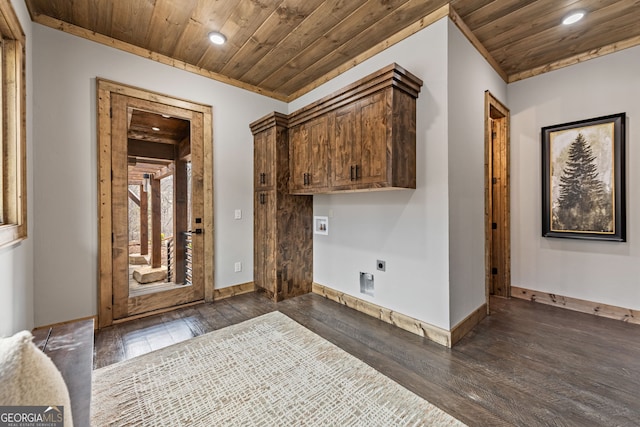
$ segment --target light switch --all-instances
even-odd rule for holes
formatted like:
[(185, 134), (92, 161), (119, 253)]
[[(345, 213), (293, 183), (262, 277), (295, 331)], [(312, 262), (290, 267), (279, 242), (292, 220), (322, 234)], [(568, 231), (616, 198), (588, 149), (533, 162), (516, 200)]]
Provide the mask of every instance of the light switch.
[(234, 219), (238, 220), (242, 218), (242, 213), (241, 209), (236, 209), (234, 213)]

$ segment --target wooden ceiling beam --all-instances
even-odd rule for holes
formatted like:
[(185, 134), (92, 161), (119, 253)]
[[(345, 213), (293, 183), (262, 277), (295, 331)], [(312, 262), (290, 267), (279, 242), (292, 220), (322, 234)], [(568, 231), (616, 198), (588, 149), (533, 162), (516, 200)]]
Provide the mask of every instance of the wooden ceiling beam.
[[(128, 189), (128, 195), (129, 199), (135, 203), (139, 208), (140, 206), (140, 201), (139, 197), (135, 194), (133, 193), (131, 189)], [(128, 181), (128, 184), (131, 185), (130, 181)]]
[(175, 160), (175, 152), (173, 144), (160, 144), (153, 142), (132, 139), (128, 139), (128, 156), (142, 157), (156, 159)]
[(173, 163), (159, 170), (153, 174), (154, 179), (162, 179), (173, 175), (175, 170), (174, 164)]
[(176, 158), (180, 160), (185, 160), (191, 153), (191, 149), (190, 138), (185, 138), (178, 144)]

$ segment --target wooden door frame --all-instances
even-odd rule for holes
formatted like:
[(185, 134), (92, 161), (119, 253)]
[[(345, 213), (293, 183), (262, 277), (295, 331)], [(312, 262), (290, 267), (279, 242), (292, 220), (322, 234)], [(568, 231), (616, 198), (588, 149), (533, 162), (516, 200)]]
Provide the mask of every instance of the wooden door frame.
[(511, 293), (511, 262), (510, 225), (510, 110), (487, 90), (485, 94), (485, 291), (487, 310), (487, 314), (490, 314), (490, 289), (492, 272), (491, 257), (491, 252), (493, 244), (492, 221), (493, 210), (492, 179), (493, 174), (492, 127), (492, 120), (504, 120), (504, 132), (501, 136), (505, 145), (506, 169), (505, 173), (506, 181), (506, 192), (504, 204), (505, 208), (502, 238), (502, 242), (505, 253), (505, 287), (507, 298)]
[(197, 112), (203, 114), (203, 153), (204, 157), (203, 172), (204, 212), (203, 218), (204, 258), (204, 293), (205, 301), (212, 301), (214, 290), (214, 249), (213, 204), (213, 152), (212, 107), (182, 99), (118, 83), (100, 78), (96, 78), (97, 102), (98, 192), (98, 327), (102, 328), (113, 324), (113, 299), (112, 232), (111, 145), (111, 94), (115, 93), (130, 97), (163, 104)]

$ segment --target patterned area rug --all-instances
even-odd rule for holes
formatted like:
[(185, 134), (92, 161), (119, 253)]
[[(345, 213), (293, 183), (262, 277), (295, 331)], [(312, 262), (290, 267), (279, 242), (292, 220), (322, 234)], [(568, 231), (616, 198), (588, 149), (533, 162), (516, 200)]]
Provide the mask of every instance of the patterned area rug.
[(92, 425), (99, 426), (406, 426), (464, 426), (464, 424), (281, 313), (273, 312), (151, 353), (96, 370), (93, 374), (92, 405)]

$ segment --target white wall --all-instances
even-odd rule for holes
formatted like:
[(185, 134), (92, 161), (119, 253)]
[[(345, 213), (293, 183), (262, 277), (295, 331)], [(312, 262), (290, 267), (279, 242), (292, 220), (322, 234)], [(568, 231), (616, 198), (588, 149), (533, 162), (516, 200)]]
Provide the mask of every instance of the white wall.
[[(640, 139), (640, 46), (511, 84), (508, 88), (508, 100), (511, 113), (511, 135), (512, 157), (511, 169), (512, 195), (512, 281), (514, 286), (633, 309), (640, 309), (640, 184), (640, 151), (637, 144)], [(627, 113), (627, 157), (627, 243), (587, 241), (541, 237), (541, 179), (540, 164), (541, 148), (540, 131), (541, 127), (612, 114), (622, 112)]]
[[(253, 142), (249, 123), (274, 110), (286, 112), (286, 104), (196, 75), (45, 27), (34, 23), (33, 27), (34, 83), (34, 140), (35, 224), (32, 228), (35, 239), (35, 324), (40, 325), (93, 315), (97, 313), (97, 217), (96, 76), (213, 106), (215, 235), (215, 287), (219, 288), (252, 281), (253, 249), (253, 202), (252, 198)], [(237, 260), (243, 263), (243, 271), (235, 274), (232, 267)], [(233, 220), (234, 209), (243, 209), (243, 220)]]
[(455, 326), (469, 314), (486, 302), (485, 291), (485, 208), (484, 155), (485, 91), (489, 90), (495, 97), (505, 103), (507, 86), (502, 79), (451, 21), (449, 21), (448, 91), (449, 109), (449, 239), (450, 264), (449, 268), (450, 288), (451, 326)]
[[(290, 112), (331, 93), (383, 67), (395, 62), (423, 80), (424, 84), (417, 100), (417, 189), (413, 190), (327, 195), (314, 196), (314, 215), (329, 215), (329, 236), (314, 235), (314, 281), (332, 288), (446, 329), (449, 327), (448, 260), (447, 83), (447, 19), (443, 19), (357, 66), (290, 104)], [(360, 271), (373, 273), (375, 278), (375, 297), (360, 294), (359, 276)], [(376, 259), (386, 260), (386, 272), (376, 271)]]
[(20, 243), (0, 249), (0, 337), (11, 335), (19, 330), (32, 329), (34, 325), (33, 292), (33, 235), (32, 230), (34, 216), (33, 201), (33, 186), (32, 173), (33, 169), (32, 156), (33, 151), (32, 134), (32, 117), (31, 112), (33, 107), (32, 98), (32, 24), (24, 1), (18, 0), (11, 0), (12, 4), (26, 37), (26, 63), (27, 115), (26, 125), (27, 151), (27, 186), (28, 238)]
[[(330, 235), (314, 235), (314, 281), (354, 296), (447, 329), (484, 303), (484, 151), (484, 90), (489, 89), (503, 98), (507, 87), (446, 17), (289, 104), (291, 112), (335, 91), (393, 62), (397, 63), (425, 81), (417, 102), (417, 189), (396, 191), (314, 196), (314, 215), (330, 215)], [(359, 271), (375, 273), (375, 296), (371, 297), (359, 292)], [(386, 272), (376, 271), (376, 259), (386, 260)]]

